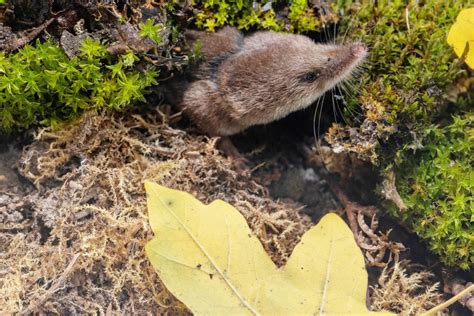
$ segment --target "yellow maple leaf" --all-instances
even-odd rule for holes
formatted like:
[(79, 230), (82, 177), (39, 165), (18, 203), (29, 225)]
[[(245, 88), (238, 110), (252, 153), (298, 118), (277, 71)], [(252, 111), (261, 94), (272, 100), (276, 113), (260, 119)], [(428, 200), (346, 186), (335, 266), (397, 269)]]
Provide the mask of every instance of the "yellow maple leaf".
[(460, 12), (455, 22), (452, 26), (450, 30), (448, 35), (447, 42), (452, 46), (456, 53), (458, 57), (464, 57), (466, 63), (470, 68), (474, 69), (474, 8), (468, 8), (470, 9), (465, 9)]
[(368, 281), (362, 254), (356, 244), (350, 230), (337, 214), (328, 214), (318, 224), (305, 233), (286, 264), (281, 270), (277, 268), (266, 253), (258, 239), (253, 235), (244, 218), (235, 208), (219, 199), (206, 206), (186, 192), (169, 189), (150, 182), (145, 182), (150, 224), (156, 236), (146, 246), (146, 253), (165, 286), (196, 315), (247, 315), (368, 315), (394, 315), (387, 312), (368, 312), (365, 302)]

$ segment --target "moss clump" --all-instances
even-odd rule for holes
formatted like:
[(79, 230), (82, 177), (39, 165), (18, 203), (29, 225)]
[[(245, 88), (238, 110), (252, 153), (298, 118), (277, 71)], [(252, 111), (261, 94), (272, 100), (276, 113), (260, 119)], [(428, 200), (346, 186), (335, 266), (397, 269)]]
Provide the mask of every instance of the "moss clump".
[(264, 25), (269, 28), (275, 30), (279, 30), (282, 28), (282, 24), (275, 18), (275, 13), (273, 9), (264, 12), (261, 7), (267, 1), (256, 1), (256, 5), (255, 7), (251, 1), (238, 1), (216, 0), (202, 0), (200, 1), (196, 1), (196, 5), (203, 9), (196, 16), (196, 25), (200, 28), (206, 29), (208, 31), (214, 31), (216, 27), (219, 27), (225, 25), (235, 25), (242, 29), (247, 29), (254, 26)]
[[(321, 5), (325, 5), (325, 10), (315, 10), (316, 6), (310, 6), (307, 0), (297, 0), (270, 2), (266, 0), (248, 1), (206, 0), (199, 0), (194, 3), (200, 11), (196, 16), (196, 25), (200, 28), (210, 31), (214, 31), (218, 27), (226, 25), (237, 26), (238, 28), (247, 30), (251, 28), (263, 29), (267, 29), (275, 31), (281, 31), (285, 30), (295, 32), (302, 32), (319, 30), (323, 24), (332, 23), (337, 20), (337, 16), (324, 1)], [(276, 7), (283, 8), (287, 8), (287, 11), (278, 11)]]
[(313, 10), (309, 8), (307, 0), (292, 0), (289, 5), (289, 13), (288, 17), (290, 21), (291, 25), (291, 29), (294, 31), (301, 32), (318, 30), (320, 25), (321, 25), (321, 21), (315, 18)]
[(139, 28), (140, 30), (139, 35), (144, 38), (148, 38), (152, 40), (155, 44), (160, 44), (162, 40), (160, 34), (161, 29), (162, 31), (163, 25), (159, 24), (155, 24), (154, 20), (149, 18), (139, 23)]
[[(458, 1), (454, 0), (442, 1), (430, 0), (407, 4), (402, 1), (393, 1), (381, 0), (374, 3), (362, 0), (360, 4), (340, 5), (346, 10), (344, 23), (350, 28), (350, 38), (366, 43), (370, 48), (370, 54), (366, 64), (367, 70), (362, 77), (362, 84), (358, 98), (353, 100), (352, 105), (359, 104), (364, 108), (372, 108), (374, 104), (382, 106), (381, 116), (367, 118), (379, 125), (394, 126), (401, 132), (396, 136), (409, 142), (410, 136), (429, 125), (443, 110), (442, 105), (447, 102), (442, 98), (449, 85), (465, 74), (446, 41), (447, 32), (462, 8), (468, 5), (468, 1)], [(386, 148), (379, 148), (379, 158), (384, 159)], [(393, 157), (388, 156), (388, 161)], [(381, 130), (386, 130), (381, 126)]]
[(70, 59), (57, 44), (50, 41), (42, 43), (38, 42), (33, 46), (27, 46), (15, 53), (7, 56), (0, 52), (0, 121), (0, 130), (22, 129), (38, 123), (49, 125), (53, 125), (60, 121), (74, 117), (86, 109), (95, 109), (106, 107), (120, 110), (135, 100), (144, 100), (145, 88), (156, 83), (155, 79), (159, 73), (152, 67), (145, 72), (139, 72), (134, 67), (139, 58), (130, 51), (117, 58), (108, 53), (106, 46), (98, 41), (86, 38), (78, 55)]
[(433, 125), (425, 129), (426, 134), (423, 141), (422, 148), (416, 151), (411, 159), (406, 159), (397, 168), (398, 173), (397, 187), (409, 210), (404, 212), (394, 211), (392, 213), (407, 222), (418, 234), (429, 242), (431, 250), (441, 256), (442, 260), (449, 265), (457, 265), (463, 269), (468, 269), (474, 265), (474, 171), (473, 167), (474, 147), (474, 113), (469, 113), (462, 116), (455, 116), (451, 124), (443, 128)]
[[(466, 269), (473, 266), (473, 250), (472, 202), (473, 177), (472, 172), (472, 113), (456, 117), (451, 125), (433, 124), (442, 120), (450, 122), (450, 115), (445, 115), (449, 102), (447, 96), (452, 86), (467, 79), (467, 74), (446, 40), (447, 33), (460, 11), (474, 2), (450, 0), (446, 1), (427, 0), (412, 2), (381, 0), (374, 5), (372, 1), (340, 1), (339, 6), (345, 13), (345, 25), (350, 28), (349, 37), (353, 40), (359, 40), (371, 47), (366, 70), (362, 77), (358, 95), (350, 100), (348, 112), (354, 112), (351, 106), (360, 106), (363, 114), (363, 121), (359, 128), (339, 127), (331, 129), (328, 140), (334, 146), (355, 152), (361, 157), (376, 164), (383, 170), (395, 170), (398, 178), (397, 188), (409, 209), (404, 211), (393, 211), (394, 215), (404, 220), (423, 238), (428, 242), (429, 246), (446, 264)], [(455, 113), (467, 108), (460, 100), (451, 106), (450, 111)]]

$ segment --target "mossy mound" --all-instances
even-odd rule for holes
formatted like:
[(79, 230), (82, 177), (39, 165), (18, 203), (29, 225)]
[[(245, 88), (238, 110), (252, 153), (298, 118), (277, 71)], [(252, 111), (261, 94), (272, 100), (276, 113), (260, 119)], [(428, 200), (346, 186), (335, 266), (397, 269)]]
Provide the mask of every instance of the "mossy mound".
[(405, 221), (423, 238), (427, 240), (432, 251), (439, 255), (447, 265), (468, 269), (474, 266), (474, 170), (473, 166), (474, 148), (474, 113), (469, 113), (462, 116), (455, 116), (451, 124), (441, 127), (433, 125), (426, 129), (421, 146), (413, 153), (413, 157), (405, 160), (397, 166), (397, 187), (402, 197), (409, 209), (404, 211), (393, 210), (393, 214)]
[(194, 6), (198, 11), (195, 17), (195, 22), (197, 27), (210, 31), (215, 31), (217, 27), (226, 25), (235, 26), (242, 30), (257, 29), (266, 29), (276, 31), (304, 32), (321, 30), (321, 28), (333, 23), (339, 19), (338, 15), (333, 8), (330, 1), (320, 1), (316, 2), (307, 0), (275, 1), (260, 0), (256, 1), (237, 1), (215, 0), (199, 0), (194, 2)]
[(76, 117), (85, 110), (98, 109), (106, 107), (118, 110), (138, 101), (144, 101), (145, 89), (156, 82), (158, 74), (157, 70), (150, 67), (145, 71), (140, 72), (135, 69), (138, 57), (131, 51), (117, 57), (113, 56), (107, 51), (107, 47), (99, 41), (88, 38), (83, 41), (79, 54), (70, 59), (58, 44), (48, 41), (42, 43), (38, 41), (35, 45), (22, 48), (19, 52), (8, 55), (0, 52), (0, 93), (3, 97), (0, 102), (0, 130), (24, 129), (40, 123), (44, 125), (55, 125), (61, 121)]
[[(349, 100), (346, 114), (350, 120), (353, 107), (360, 107), (363, 121), (356, 134), (353, 128), (344, 138), (341, 133), (348, 132), (349, 127), (335, 127), (329, 140), (334, 146), (340, 141), (343, 147), (358, 154), (363, 159), (370, 160), (384, 168), (391, 164), (405, 144), (419, 141), (424, 129), (436, 119), (442, 116), (449, 102), (447, 96), (449, 87), (457, 81), (468, 76), (446, 40), (447, 33), (462, 8), (467, 7), (470, 1), (438, 1), (428, 0), (410, 4), (398, 1), (378, 1), (375, 6), (371, 1), (352, 2), (340, 5), (344, 12), (343, 30), (348, 28), (348, 40), (359, 40), (367, 44), (370, 49), (369, 56), (357, 87), (356, 97)], [(368, 127), (372, 129), (375, 137), (368, 139), (367, 132)]]
[[(406, 221), (410, 227), (428, 242), (430, 248), (448, 265), (468, 269), (474, 267), (472, 216), (473, 212), (472, 197), (473, 182), (472, 121), (472, 99), (466, 98), (458, 92), (468, 89), (472, 82), (468, 75), (473, 73), (463, 66), (446, 40), (448, 31), (461, 10), (472, 5), (473, 1), (439, 1), (427, 0), (409, 4), (399, 1), (378, 1), (376, 5), (368, 1), (340, 1), (341, 8), (345, 10), (345, 23), (351, 39), (364, 41), (370, 48), (370, 54), (367, 64), (367, 70), (362, 76), (357, 96), (349, 101), (347, 113), (360, 106), (362, 123), (357, 127), (334, 125), (329, 131), (327, 140), (340, 151), (353, 152), (363, 159), (371, 161), (379, 167), (383, 173), (393, 169), (398, 177), (396, 182), (401, 198), (408, 206), (407, 210), (403, 209), (392, 212), (395, 216)], [(451, 118), (451, 113), (458, 113), (459, 117)]]

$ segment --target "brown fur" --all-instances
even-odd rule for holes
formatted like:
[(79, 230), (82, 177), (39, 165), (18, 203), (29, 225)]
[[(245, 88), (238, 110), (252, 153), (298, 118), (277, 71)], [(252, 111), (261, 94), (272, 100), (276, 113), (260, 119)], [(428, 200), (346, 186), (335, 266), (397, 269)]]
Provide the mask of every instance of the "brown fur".
[[(315, 102), (323, 93), (348, 76), (367, 54), (364, 44), (333, 45), (317, 44), (305, 36), (270, 32), (259, 32), (245, 38), (235, 28), (225, 28), (218, 33), (188, 32), (188, 39), (192, 43), (200, 40), (202, 47), (203, 62), (194, 73), (196, 81), (192, 83), (185, 89), (181, 103), (182, 110), (204, 131), (210, 135), (219, 135), (223, 136), (235, 134), (253, 125), (268, 123), (284, 117), (290, 113), (306, 107)], [(308, 73), (316, 74), (317, 80), (307, 81)]]

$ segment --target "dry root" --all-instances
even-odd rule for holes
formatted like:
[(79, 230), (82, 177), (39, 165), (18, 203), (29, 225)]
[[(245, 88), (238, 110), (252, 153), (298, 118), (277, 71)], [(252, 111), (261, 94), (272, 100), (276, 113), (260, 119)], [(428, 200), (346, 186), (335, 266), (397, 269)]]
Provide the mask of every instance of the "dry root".
[[(373, 206), (363, 206), (358, 203), (351, 201), (345, 193), (328, 175), (326, 179), (331, 189), (336, 196), (343, 207), (348, 219), (349, 225), (354, 235), (356, 241), (364, 253), (366, 261), (368, 265), (383, 267), (394, 259), (398, 261), (400, 252), (405, 250), (404, 244), (390, 241), (388, 237), (391, 231), (384, 234), (376, 231), (378, 227), (378, 221), (376, 215), (377, 208)], [(370, 218), (370, 224), (367, 224), (365, 220), (366, 217)]]
[[(405, 250), (404, 244), (390, 241), (389, 237), (390, 231), (384, 234), (382, 233), (377, 234), (376, 230), (378, 226), (378, 221), (375, 213), (371, 214), (364, 213), (363, 211), (359, 211), (357, 215), (357, 220), (360, 230), (356, 238), (358, 245), (364, 252), (368, 265), (384, 267), (394, 259), (397, 263), (399, 260), (399, 253)], [(366, 223), (365, 219), (368, 215), (370, 218), (370, 224)], [(388, 257), (385, 261), (386, 255), (388, 250)]]

